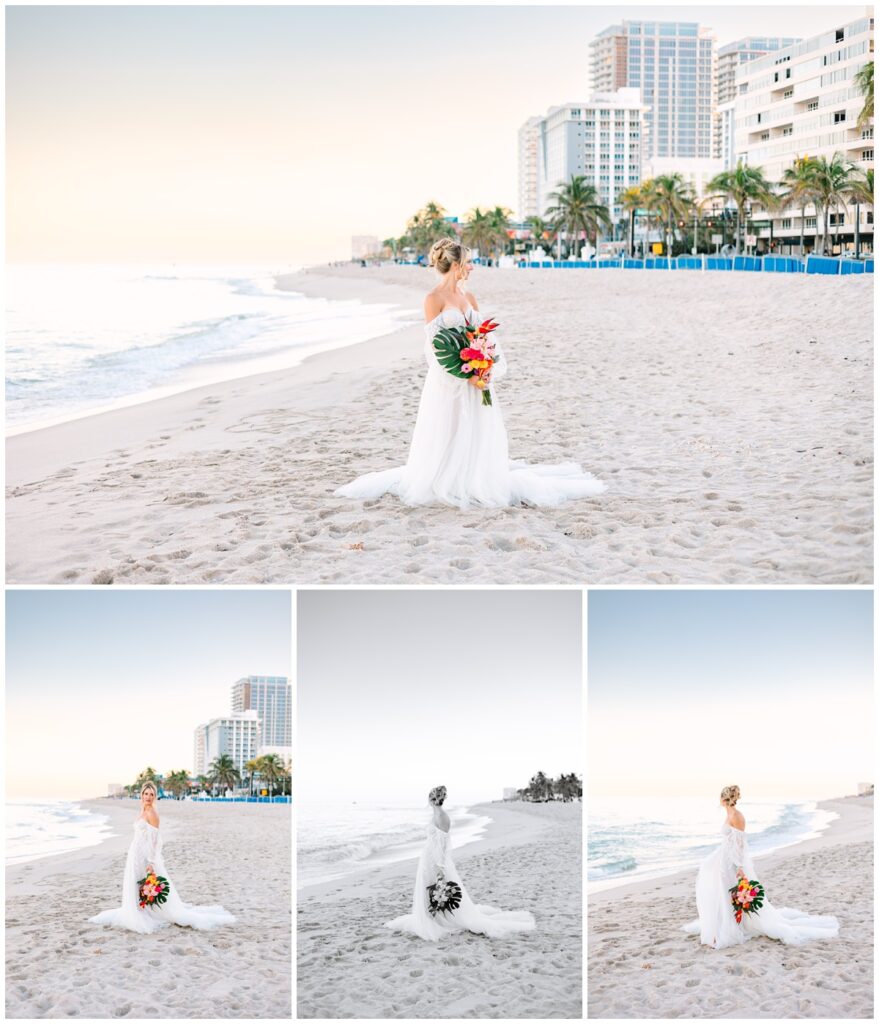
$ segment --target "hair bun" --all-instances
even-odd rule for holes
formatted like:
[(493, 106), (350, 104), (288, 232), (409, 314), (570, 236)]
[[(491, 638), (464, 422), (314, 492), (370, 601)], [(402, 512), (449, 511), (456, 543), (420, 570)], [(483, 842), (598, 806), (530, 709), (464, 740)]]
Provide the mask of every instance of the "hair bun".
[(448, 273), (453, 264), (463, 262), (469, 258), (470, 250), (461, 244), (457, 239), (450, 237), (444, 237), (433, 243), (429, 255), (429, 266), (436, 267), (439, 273), (444, 274)]

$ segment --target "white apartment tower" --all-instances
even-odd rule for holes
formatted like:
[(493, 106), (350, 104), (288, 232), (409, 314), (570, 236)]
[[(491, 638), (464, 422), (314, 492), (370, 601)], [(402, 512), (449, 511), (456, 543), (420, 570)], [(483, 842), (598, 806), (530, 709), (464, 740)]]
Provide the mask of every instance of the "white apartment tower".
[(625, 21), (604, 30), (591, 43), (591, 84), (596, 93), (629, 88), (639, 89), (645, 108), (645, 142), (643, 155), (645, 162), (665, 158), (703, 160), (712, 158), (713, 71), (714, 35), (696, 22)]
[(260, 676), (247, 676), (234, 682), (231, 690), (232, 712), (255, 711), (260, 723), (260, 752), (292, 751), (292, 688), (288, 677)]
[(235, 766), (243, 776), (245, 764), (257, 756), (260, 744), (259, 718), (256, 711), (247, 710), (212, 719), (195, 730), (195, 763), (194, 774), (199, 775), (206, 774), (211, 763), (221, 755), (225, 754), (230, 756)]
[[(857, 122), (864, 101), (853, 77), (873, 58), (874, 33), (873, 18), (866, 16), (746, 63), (737, 72), (736, 123), (736, 147), (738, 159), (752, 166), (759, 166), (770, 181), (779, 181), (785, 171), (801, 156), (832, 158), (835, 153), (867, 170), (874, 167), (873, 123), (859, 128)], [(771, 237), (790, 250), (800, 239), (800, 210), (793, 209), (759, 214), (772, 222)], [(845, 245), (851, 245), (854, 236), (853, 207), (845, 213), (838, 229)], [(872, 242), (872, 212), (861, 206), (860, 233)], [(806, 208), (805, 234), (814, 236), (816, 229), (815, 210)]]
[(550, 195), (574, 175), (583, 175), (596, 189), (602, 201), (608, 208), (614, 224), (622, 218), (623, 211), (619, 204), (619, 193), (641, 181), (643, 119), (645, 110), (637, 89), (623, 89), (615, 92), (595, 95), (586, 103), (569, 103), (551, 108), (539, 122), (538, 159), (538, 211), (542, 217), (551, 203)]
[(736, 76), (740, 67), (767, 54), (792, 45), (801, 40), (794, 37), (763, 37), (749, 36), (719, 47), (716, 53), (714, 76), (714, 129), (713, 156), (721, 161), (724, 169), (734, 168), (736, 164), (735, 143), (735, 118)]
[(518, 209), (518, 217), (521, 222), (531, 217), (540, 215), (538, 191), (538, 153), (541, 117), (531, 117), (519, 128), (518, 143), (518, 182), (519, 186)]

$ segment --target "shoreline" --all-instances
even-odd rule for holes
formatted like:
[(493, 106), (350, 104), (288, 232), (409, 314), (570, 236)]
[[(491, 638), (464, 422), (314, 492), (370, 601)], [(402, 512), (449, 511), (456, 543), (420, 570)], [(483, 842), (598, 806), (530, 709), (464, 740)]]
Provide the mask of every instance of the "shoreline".
[[(841, 921), (839, 938), (790, 947), (761, 936), (739, 946), (717, 951), (700, 945), (697, 936), (684, 934), (681, 926), (696, 917), (695, 890), (696, 868), (587, 895), (589, 986), (589, 1017), (611, 1018), (703, 1017), (707, 1018), (872, 1017), (873, 1005), (873, 798), (849, 797), (819, 803), (840, 815), (821, 836), (759, 855), (760, 876), (774, 905), (817, 914), (833, 914)], [(670, 911), (659, 906), (673, 895)], [(744, 985), (735, 984), (732, 975), (747, 979)], [(733, 983), (718, 986), (718, 976)]]
[[(307, 277), (309, 268), (269, 275), (278, 291), (301, 294), (309, 298), (325, 299), (329, 302), (358, 302), (361, 306), (390, 305), (398, 307), (389, 311), (389, 315), (401, 319), (400, 327), (354, 341), (336, 340), (300, 345), (291, 350), (292, 362), (276, 365), (269, 365), (278, 358), (262, 355), (249, 356), (241, 353), (231, 359), (210, 356), (186, 369), (177, 383), (158, 385), (146, 391), (121, 396), (95, 408), (63, 413), (26, 423), (5, 423), (5, 440), (54, 429), (85, 420), (121, 413), (200, 391), (214, 390), (241, 381), (295, 371), (306, 361), (382, 338), (412, 326), (405, 306), (400, 304), (396, 296), (388, 298), (387, 302), (363, 300), (355, 289), (340, 289), (316, 287)], [(199, 382), (191, 378), (198, 374), (199, 366), (213, 365), (220, 368), (220, 377)], [(421, 298), (416, 296), (414, 313), (420, 317)], [(255, 364), (258, 368), (248, 369)]]
[(299, 893), (297, 936), (298, 1018), (580, 1018), (582, 1014), (582, 958), (581, 863), (582, 805), (577, 802), (556, 807), (542, 804), (478, 805), (495, 817), (493, 832), (485, 839), (461, 848), (452, 855), (473, 900), (503, 909), (532, 911), (538, 924), (535, 930), (500, 941), (469, 933), (451, 934), (435, 944), (384, 929), (384, 922), (411, 909), (414, 866), (411, 860), (393, 873), (370, 874), (368, 882), (338, 888), (318, 887)]
[[(634, 888), (661, 880), (681, 876), (698, 869), (698, 860), (686, 868), (670, 869), (653, 874), (641, 875), (626, 881), (624, 874), (609, 878), (587, 881), (587, 891), (589, 899), (603, 892), (615, 892), (630, 886)], [(825, 838), (842, 817), (839, 810), (835, 805), (843, 804), (847, 801), (866, 800), (870, 798), (851, 796), (832, 798), (827, 800), (807, 801), (815, 804), (817, 809), (834, 812), (838, 816), (826, 824), (817, 835), (808, 835), (766, 850), (753, 854), (755, 862), (787, 850), (794, 850), (805, 844)]]
[[(491, 802), (469, 806), (468, 812), (492, 818), (483, 834), (453, 849), (452, 854), (456, 863), (472, 856), (488, 852), (501, 846), (531, 842), (551, 827), (551, 821), (516, 813), (510, 804), (523, 802)], [(366, 881), (373, 880), (379, 884), (389, 880), (414, 877), (414, 863), (420, 858), (422, 842), (418, 848), (404, 858), (390, 863), (376, 865), (333, 880), (310, 882), (297, 887), (298, 898), (324, 896), (331, 899), (354, 899), (361, 895)]]
[[(681, 277), (598, 275), (576, 270), (548, 279), (538, 270), (480, 271), (472, 282), (483, 310), (501, 319), (510, 370), (499, 389), (513, 457), (536, 463), (576, 462), (609, 485), (604, 495), (549, 508), (454, 509), (435, 505), (408, 508), (389, 495), (367, 504), (335, 497), (335, 490), (361, 473), (400, 465), (406, 459), (424, 374), (423, 331), (420, 324), (310, 357), (290, 370), (247, 377), (7, 439), (7, 582), (11, 584), (513, 584), (593, 585), (660, 584), (869, 584), (872, 580), (872, 298), (852, 279), (800, 281), (796, 275), (744, 275), (736, 282), (705, 278), (694, 291)], [(277, 278), (280, 285), (308, 294), (418, 308), (431, 282), (430, 273), (415, 267), (343, 268), (311, 270)], [(741, 311), (734, 324), (720, 323), (715, 312), (720, 301)], [(541, 372), (534, 370), (535, 346), (542, 349)]]
[[(163, 801), (159, 811), (169, 875), (185, 901), (197, 905), (221, 904), (237, 917), (234, 923), (208, 932), (173, 926), (146, 936), (89, 922), (98, 910), (119, 906), (122, 875), (137, 808), (123, 804), (109, 808), (116, 834), (98, 845), (64, 857), (51, 857), (6, 867), (6, 1018), (61, 1017), (111, 1018), (289, 1018), (291, 1010), (291, 926), (290, 871), (292, 820), (287, 804), (254, 813), (246, 803), (231, 811), (202, 806), (197, 813), (187, 802)], [(79, 802), (104, 814), (106, 798)]]

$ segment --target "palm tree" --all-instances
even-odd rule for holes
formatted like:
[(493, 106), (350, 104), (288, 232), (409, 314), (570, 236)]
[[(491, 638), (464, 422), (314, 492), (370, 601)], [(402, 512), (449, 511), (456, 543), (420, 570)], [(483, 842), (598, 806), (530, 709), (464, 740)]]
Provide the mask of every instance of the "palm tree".
[[(470, 247), (479, 251), (480, 255), (486, 256), (496, 248), (498, 243), (498, 227), (495, 219), (491, 213), (476, 207), (468, 214), (468, 218), (464, 225), (462, 236), (464, 243)], [(503, 237), (506, 241), (505, 231)]]
[(806, 207), (810, 202), (814, 202), (817, 194), (816, 177), (816, 164), (813, 158), (806, 156), (796, 158), (793, 164), (784, 171), (781, 182), (783, 191), (780, 200), (784, 207), (799, 206), (801, 216), (800, 237), (800, 256), (804, 256)]
[(860, 256), (860, 205), (874, 206), (874, 169), (856, 169), (850, 178), (846, 190), (847, 194), (855, 202), (855, 243), (856, 255)]
[(870, 61), (855, 74), (854, 81), (864, 100), (864, 104), (857, 120), (857, 127), (862, 130), (874, 116), (873, 107), (873, 61)]
[(228, 754), (222, 754), (213, 761), (209, 768), (209, 778), (213, 786), (219, 789), (228, 789), (235, 785), (240, 779), (240, 773)]
[(285, 770), (284, 765), (278, 755), (272, 754), (267, 754), (258, 759), (260, 766), (259, 770), (261, 777), (265, 780), (268, 785), (270, 796), (274, 796), (275, 792), (276, 784), (283, 779)]
[(197, 788), (201, 791), (205, 791), (209, 789), (211, 785), (210, 780), (206, 775), (198, 775), (195, 780)]
[(135, 781), (134, 787), (139, 793), (144, 784), (151, 782), (158, 787), (160, 782), (161, 778), (154, 768), (149, 766), (140, 772)]
[(633, 185), (624, 190), (618, 197), (619, 204), (629, 213), (629, 221), (627, 243), (627, 250), (630, 257), (634, 257), (635, 216), (637, 210), (645, 206), (645, 196), (640, 185)]
[(422, 253), (427, 253), (434, 242), (450, 234), (452, 229), (446, 218), (446, 210), (432, 199), (407, 222), (407, 233), (410, 237), (414, 247)]
[(261, 758), (254, 758), (245, 763), (244, 767), (248, 788), (249, 795), (253, 796), (253, 785), (254, 777), (261, 772)]
[(549, 196), (552, 203), (546, 211), (558, 232), (563, 231), (574, 237), (571, 250), (576, 254), (577, 242), (581, 236), (589, 240), (597, 247), (597, 238), (599, 233), (612, 227), (612, 222), (607, 206), (601, 202), (597, 190), (583, 175), (572, 175), (570, 181), (560, 184), (559, 188)]
[(549, 222), (538, 216), (530, 216), (525, 222), (531, 232), (532, 238), (532, 242), (538, 245), (545, 241), (551, 248), (553, 227)]
[(777, 202), (773, 186), (765, 177), (762, 168), (744, 165), (740, 160), (735, 170), (726, 170), (715, 176), (707, 185), (707, 192), (733, 202), (737, 210), (736, 243), (736, 255), (741, 253), (742, 229), (746, 203), (757, 203), (769, 209)]
[(664, 235), (667, 239), (666, 253), (671, 257), (676, 232), (675, 227), (678, 218), (688, 218), (695, 201), (693, 190), (679, 171), (674, 173), (656, 176), (653, 180), (653, 194), (655, 203), (663, 224)]
[(541, 770), (532, 777), (529, 788), (532, 795), (531, 800), (539, 802), (543, 802), (551, 798), (552, 788), (552, 782)]
[(815, 201), (816, 209), (822, 211), (823, 227), (820, 254), (824, 254), (828, 232), (830, 213), (835, 210), (837, 214), (834, 236), (834, 244), (838, 235), (840, 209), (846, 210), (845, 198), (849, 193), (850, 183), (856, 172), (855, 166), (845, 159), (841, 153), (835, 152), (829, 161), (826, 157), (819, 157), (814, 159), (815, 191)]
[(183, 770), (169, 772), (165, 777), (164, 784), (164, 789), (171, 793), (176, 800), (189, 790), (189, 776), (187, 771)]

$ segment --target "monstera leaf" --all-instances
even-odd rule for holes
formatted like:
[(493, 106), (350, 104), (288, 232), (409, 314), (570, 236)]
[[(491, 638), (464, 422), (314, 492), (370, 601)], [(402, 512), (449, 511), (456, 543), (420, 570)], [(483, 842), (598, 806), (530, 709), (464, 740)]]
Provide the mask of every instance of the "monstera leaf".
[(435, 884), (427, 887), (430, 914), (435, 917), (438, 913), (451, 913), (459, 908), (462, 897), (462, 892), (460, 886), (453, 882), (440, 878)]
[(470, 374), (462, 372), (461, 368), (465, 361), (461, 359), (460, 354), (462, 350), (471, 346), (471, 339), (463, 328), (455, 327), (447, 327), (439, 330), (433, 339), (433, 346), (437, 359), (441, 366), (454, 376), (466, 380)]

